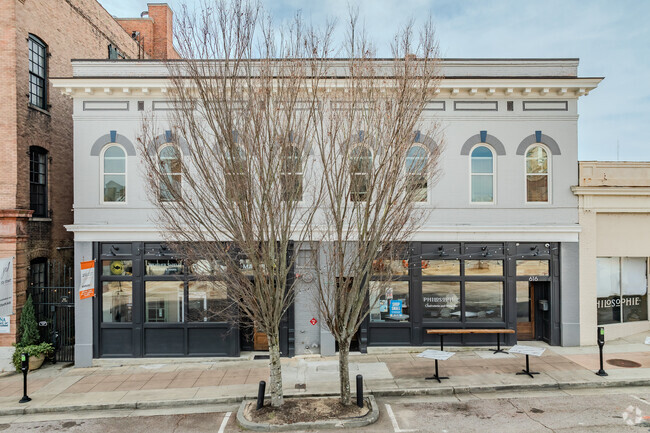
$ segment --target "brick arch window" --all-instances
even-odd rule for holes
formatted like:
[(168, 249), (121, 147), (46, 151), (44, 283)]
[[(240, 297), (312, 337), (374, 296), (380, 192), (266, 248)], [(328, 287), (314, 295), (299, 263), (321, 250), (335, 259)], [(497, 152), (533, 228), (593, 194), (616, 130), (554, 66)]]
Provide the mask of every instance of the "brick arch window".
[(549, 186), (550, 162), (547, 149), (542, 144), (536, 144), (528, 148), (526, 155), (526, 201), (529, 203), (549, 203)]
[(29, 151), (30, 155), (30, 209), (34, 211), (33, 217), (48, 217), (47, 182), (47, 150), (37, 146), (31, 146)]
[(110, 144), (104, 150), (101, 157), (102, 185), (102, 191), (103, 203), (111, 203), (118, 202), (123, 204), (126, 200), (126, 153), (123, 147), (117, 144)]
[(470, 198), (472, 203), (486, 203), (490, 204), (494, 203), (495, 177), (495, 162), (493, 150), (484, 143), (480, 143), (473, 148), (470, 154), (471, 188)]
[(352, 149), (350, 156), (350, 175), (351, 175), (349, 196), (351, 201), (364, 201), (368, 199), (370, 186), (370, 175), (373, 164), (373, 153), (371, 149), (364, 145), (358, 145)]
[(34, 106), (43, 109), (47, 110), (47, 45), (41, 39), (34, 35), (30, 34), (28, 40), (29, 62), (29, 103)]
[(181, 156), (180, 152), (177, 147), (171, 144), (167, 144), (159, 150), (160, 169), (166, 180), (160, 184), (160, 201), (168, 202), (169, 201), (177, 201), (181, 196), (182, 169)]

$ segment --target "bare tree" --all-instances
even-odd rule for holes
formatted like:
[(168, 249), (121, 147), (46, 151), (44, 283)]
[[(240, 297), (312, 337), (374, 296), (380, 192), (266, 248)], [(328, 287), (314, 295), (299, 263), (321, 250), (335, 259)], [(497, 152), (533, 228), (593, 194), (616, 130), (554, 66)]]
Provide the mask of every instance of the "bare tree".
[(309, 148), (314, 140), (314, 123), (324, 59), (329, 56), (330, 26), (319, 33), (304, 25), (299, 15), (279, 32), (268, 18), (263, 18), (259, 5), (245, 0), (204, 2), (198, 14), (183, 7), (176, 28), (181, 61), (169, 61), (169, 100), (173, 107), (166, 122), (172, 125), (171, 134), (161, 140), (157, 122), (165, 121), (147, 115), (143, 122), (141, 143), (149, 189), (158, 211), (160, 226), (177, 253), (196, 265), (209, 284), (220, 287), (213, 290), (238, 308), (215, 302), (213, 313), (224, 319), (226, 312), (234, 322), (241, 313), (254, 322), (256, 329), (267, 334), (269, 346), (271, 404), (276, 407), (283, 403), (279, 325), (294, 297), (293, 245), (306, 242), (321, 192), (303, 181), (303, 177), (314, 177)]
[(314, 222), (311, 239), (315, 249), (320, 248), (317, 301), (321, 316), (338, 344), (341, 404), (349, 405), (351, 401), (348, 359), (351, 340), (381, 294), (390, 286), (395, 270), (395, 260), (409, 260), (404, 246), (427, 213), (426, 209), (415, 204), (426, 199), (427, 188), (435, 180), (436, 168), (440, 147), (435, 145), (432, 138), (437, 135), (437, 124), (431, 120), (423, 122), (421, 116), (426, 103), (434, 98), (439, 81), (437, 44), (430, 19), (423, 27), (418, 38), (414, 37), (414, 25), (409, 23), (395, 38), (391, 60), (376, 60), (372, 46), (357, 25), (357, 14), (352, 11), (348, 28), (348, 59), (339, 63), (339, 75), (343, 75), (329, 93), (317, 95), (327, 98), (320, 103), (331, 108), (317, 112), (315, 140), (322, 170), (322, 212)]

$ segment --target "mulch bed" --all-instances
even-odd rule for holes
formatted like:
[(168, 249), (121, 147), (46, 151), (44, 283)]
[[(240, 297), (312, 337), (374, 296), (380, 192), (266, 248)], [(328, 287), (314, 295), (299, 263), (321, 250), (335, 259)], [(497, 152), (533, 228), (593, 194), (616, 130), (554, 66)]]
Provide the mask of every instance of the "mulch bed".
[(359, 418), (365, 416), (369, 411), (367, 404), (360, 408), (354, 404), (347, 406), (343, 406), (340, 402), (338, 398), (285, 398), (283, 406), (276, 408), (266, 405), (260, 410), (255, 410), (256, 403), (252, 402), (247, 406), (244, 415), (249, 421), (260, 423), (265, 423), (278, 425), (283, 424), (292, 424), (302, 422), (309, 422), (339, 419)]

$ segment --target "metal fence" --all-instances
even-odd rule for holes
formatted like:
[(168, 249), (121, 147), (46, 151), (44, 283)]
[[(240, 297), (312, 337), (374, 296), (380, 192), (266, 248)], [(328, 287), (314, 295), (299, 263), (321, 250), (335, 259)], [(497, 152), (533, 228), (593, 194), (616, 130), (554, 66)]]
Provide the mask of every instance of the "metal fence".
[(53, 362), (74, 362), (74, 270), (72, 266), (52, 261), (42, 264), (45, 268), (39, 276), (30, 271), (29, 292), (33, 301), (42, 341), (53, 343), (55, 349)]

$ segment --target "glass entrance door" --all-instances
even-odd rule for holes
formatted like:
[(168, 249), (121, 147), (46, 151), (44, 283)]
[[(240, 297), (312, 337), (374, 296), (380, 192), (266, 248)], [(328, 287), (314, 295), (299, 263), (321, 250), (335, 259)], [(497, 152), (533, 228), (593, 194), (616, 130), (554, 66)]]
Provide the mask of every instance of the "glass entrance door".
[(534, 294), (534, 284), (528, 281), (517, 281), (516, 286), (517, 320), (517, 340), (531, 340), (535, 339), (535, 329), (534, 325), (535, 321)]

